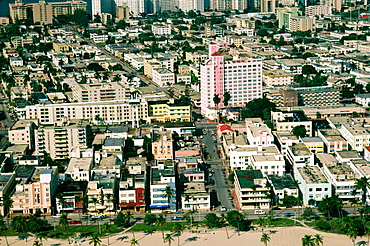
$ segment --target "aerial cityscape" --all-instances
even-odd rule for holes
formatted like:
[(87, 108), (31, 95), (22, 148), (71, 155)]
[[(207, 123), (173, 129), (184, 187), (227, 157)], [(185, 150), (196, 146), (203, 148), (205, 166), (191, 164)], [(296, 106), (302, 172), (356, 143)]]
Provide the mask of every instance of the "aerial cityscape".
[(204, 245), (325, 246), (370, 245), (370, 6), (367, 0), (192, 0), (66, 0), (0, 0), (0, 245), (92, 245), (96, 246), (111, 245)]

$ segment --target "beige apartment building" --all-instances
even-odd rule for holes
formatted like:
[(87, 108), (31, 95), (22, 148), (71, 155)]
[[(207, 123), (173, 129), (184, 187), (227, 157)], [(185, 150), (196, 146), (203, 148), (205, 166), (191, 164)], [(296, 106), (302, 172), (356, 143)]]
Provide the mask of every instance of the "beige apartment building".
[(111, 82), (109, 83), (85, 84), (76, 84), (72, 86), (73, 99), (79, 102), (88, 102), (105, 101), (122, 100), (126, 100), (131, 98), (130, 88), (127, 84), (119, 82)]
[(8, 134), (9, 142), (12, 144), (26, 144), (28, 145), (30, 149), (34, 149), (34, 131), (37, 127), (38, 123), (37, 120), (26, 120), (20, 119), (9, 129)]
[(34, 22), (39, 22), (42, 24), (52, 24), (52, 18), (61, 15), (69, 15), (74, 13), (76, 9), (81, 9), (86, 11), (87, 3), (83, 1), (77, 0), (68, 1), (64, 2), (53, 2), (47, 3), (42, 0), (38, 3), (33, 3), (25, 4), (20, 0), (16, 0), (14, 4), (9, 4), (10, 16), (13, 22), (18, 19), (19, 20), (23, 20), (28, 18), (32, 18)]
[(122, 100), (120, 101), (90, 102), (72, 103), (50, 104), (42, 104), (32, 105), (17, 109), (17, 114), (20, 119), (38, 119), (40, 124), (48, 125), (62, 122), (68, 119), (73, 120), (87, 119), (93, 121), (98, 117), (100, 121), (107, 123), (114, 123), (131, 122), (137, 118), (146, 120), (148, 116), (147, 102), (144, 100)]
[(305, 12), (306, 16), (312, 16), (331, 15), (332, 13), (332, 7), (327, 5), (315, 5), (311, 6), (308, 6), (305, 8)]
[(269, 71), (264, 71), (262, 74), (262, 81), (268, 86), (272, 86), (289, 85), (293, 83), (295, 75), (289, 72), (288, 72), (281, 70), (267, 70)]
[(52, 24), (53, 22), (52, 9), (52, 5), (42, 0), (40, 0), (39, 3), (37, 3), (33, 4), (32, 8), (33, 16), (33, 20), (35, 23), (46, 24)]
[(173, 159), (174, 157), (174, 150), (173, 145), (174, 145), (171, 131), (169, 131), (162, 129), (156, 129), (152, 131), (152, 152), (154, 156), (154, 159)]
[(90, 147), (92, 140), (91, 128), (88, 120), (69, 120), (61, 125), (55, 126), (41, 126), (35, 130), (35, 148), (38, 153), (42, 153), (44, 151), (50, 154), (51, 159), (63, 159), (71, 157), (71, 151), (77, 148), (82, 147)]
[(123, 3), (122, 6), (116, 6), (116, 21), (123, 20), (125, 20), (126, 21), (130, 19), (130, 9), (127, 5), (127, 3)]
[(54, 198), (57, 191), (58, 181), (58, 168), (56, 167), (39, 166), (34, 168), (32, 175), (29, 179), (25, 180), (20, 180), (16, 186), (15, 191), (11, 197), (13, 201), (13, 205), (10, 209), (10, 213), (31, 214), (38, 212), (46, 214), (50, 214), (52, 211), (52, 201)]
[(303, 16), (298, 16), (294, 17), (290, 17), (289, 24), (289, 30), (292, 32), (299, 31), (303, 31), (314, 30), (315, 28), (315, 18), (311, 17)]
[(167, 69), (161, 68), (157, 69), (153, 69), (152, 73), (153, 77), (153, 82), (154, 82), (160, 86), (158, 87), (164, 87), (172, 85), (176, 82), (175, 78), (175, 74)]

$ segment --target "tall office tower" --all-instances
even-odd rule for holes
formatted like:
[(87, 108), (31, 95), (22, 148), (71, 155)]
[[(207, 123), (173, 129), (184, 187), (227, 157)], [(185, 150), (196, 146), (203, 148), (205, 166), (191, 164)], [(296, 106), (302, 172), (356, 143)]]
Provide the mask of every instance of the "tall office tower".
[(123, 6), (123, 4), (126, 4), (130, 11), (131, 15), (136, 16), (134, 17), (139, 16), (140, 13), (144, 13), (145, 11), (145, 0), (114, 0), (114, 3), (116, 7), (119, 6)]
[(275, 12), (276, 4), (276, 0), (261, 0), (261, 12)]
[(232, 3), (233, 9), (235, 9), (241, 11), (242, 11), (247, 8), (246, 5), (246, 1), (244, 0), (233, 0)]
[(23, 4), (22, 1), (23, 0), (16, 0), (14, 4), (13, 3), (9, 4), (10, 16), (13, 23), (17, 20), (23, 20), (28, 18), (27, 13), (27, 5)]
[(40, 0), (39, 3), (37, 3), (33, 4), (32, 8), (33, 14), (33, 20), (35, 23), (46, 24), (51, 24), (53, 23), (52, 18), (53, 20), (52, 13), (52, 6), (44, 1), (42, 0)]
[(200, 12), (204, 12), (204, 1), (202, 0), (189, 0), (191, 1), (185, 0), (178, 0), (178, 8), (186, 12), (190, 10), (195, 10), (195, 11), (199, 10)]
[[(209, 59), (200, 67), (201, 87), (201, 109), (202, 115), (211, 119), (216, 118), (216, 111), (213, 99), (216, 94), (221, 98), (226, 91), (230, 93), (231, 97), (229, 104), (232, 107), (240, 107), (245, 106), (246, 103), (256, 98), (262, 98), (262, 60), (260, 59), (249, 58), (241, 60), (232, 60), (227, 59), (221, 54), (217, 52), (220, 48), (220, 44), (211, 43), (209, 46)], [(223, 107), (222, 102), (217, 107)]]
[(321, 0), (321, 5), (324, 5), (332, 7), (332, 8), (338, 10), (336, 11), (341, 11), (342, 5), (342, 1), (340, 0)]
[(277, 12), (276, 10), (278, 22), (278, 27), (281, 28), (284, 26), (286, 28), (290, 27), (289, 26), (289, 22), (291, 17), (295, 17), (301, 15), (301, 11), (296, 7), (287, 7), (283, 8), (277, 8)]
[(125, 21), (129, 20), (130, 16), (130, 9), (127, 5), (126, 3), (122, 3), (124, 4), (121, 6), (116, 6), (116, 19), (117, 21), (121, 20), (125, 20)]
[(95, 14), (96, 15), (100, 15), (102, 13), (101, 4), (101, 0), (91, 0), (92, 10), (91, 12), (94, 19)]
[(233, 9), (233, 1), (231, 0), (210, 0), (210, 6), (212, 10), (224, 10)]

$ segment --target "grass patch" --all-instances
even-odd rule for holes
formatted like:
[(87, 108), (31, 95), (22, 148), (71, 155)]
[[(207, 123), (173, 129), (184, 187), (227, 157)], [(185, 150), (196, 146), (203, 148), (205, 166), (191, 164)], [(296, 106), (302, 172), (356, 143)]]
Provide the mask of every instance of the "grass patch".
[(29, 234), (27, 233), (18, 232), (11, 229), (6, 229), (8, 230), (4, 230), (0, 232), (0, 236), (29, 236)]
[[(68, 229), (68, 233), (67, 231), (64, 227), (58, 226), (55, 230), (51, 230), (47, 231), (47, 235), (51, 238), (66, 239), (69, 237), (72, 238), (77, 236), (81, 234), (86, 235), (90, 235), (94, 233), (99, 233), (99, 226), (97, 225), (88, 225), (90, 226), (84, 225), (78, 225), (74, 226), (69, 226)], [(117, 233), (123, 231), (123, 229), (112, 225), (112, 229), (111, 234)], [(103, 228), (103, 225), (100, 225), (101, 229)]]
[[(301, 224), (290, 219), (284, 218), (275, 218), (277, 219), (269, 220), (265, 219), (265, 227), (286, 227), (297, 226), (301, 226)], [(252, 223), (256, 225), (257, 224), (258, 226), (258, 220), (252, 220)]]
[[(128, 231), (130, 232), (134, 232), (153, 231), (163, 231), (161, 230), (167, 231), (171, 231), (173, 228), (174, 224), (179, 223), (183, 224), (184, 226), (188, 226), (190, 225), (186, 222), (167, 222), (163, 227), (159, 227), (154, 225), (148, 225), (144, 223), (137, 223)], [(193, 228), (195, 228), (198, 226), (203, 226), (203, 223), (198, 222), (194, 222), (193, 224)]]

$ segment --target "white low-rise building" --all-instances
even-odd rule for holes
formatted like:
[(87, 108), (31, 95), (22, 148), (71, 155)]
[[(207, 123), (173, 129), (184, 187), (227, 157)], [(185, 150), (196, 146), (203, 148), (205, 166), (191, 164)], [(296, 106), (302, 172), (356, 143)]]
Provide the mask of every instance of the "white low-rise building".
[(342, 136), (347, 140), (349, 145), (351, 145), (352, 149), (358, 151), (362, 151), (364, 147), (370, 145), (370, 131), (366, 128), (361, 125), (363, 124), (357, 124), (350, 123), (346, 124), (343, 124), (341, 129), (338, 129)]
[(70, 175), (73, 180), (76, 181), (90, 181), (90, 172), (94, 164), (93, 158), (91, 157), (88, 157), (84, 158), (71, 158), (69, 164), (65, 173)]
[(161, 87), (169, 86), (175, 83), (176, 82), (175, 78), (175, 74), (167, 69), (161, 68), (157, 69), (153, 69), (152, 73), (153, 77), (153, 81)]

